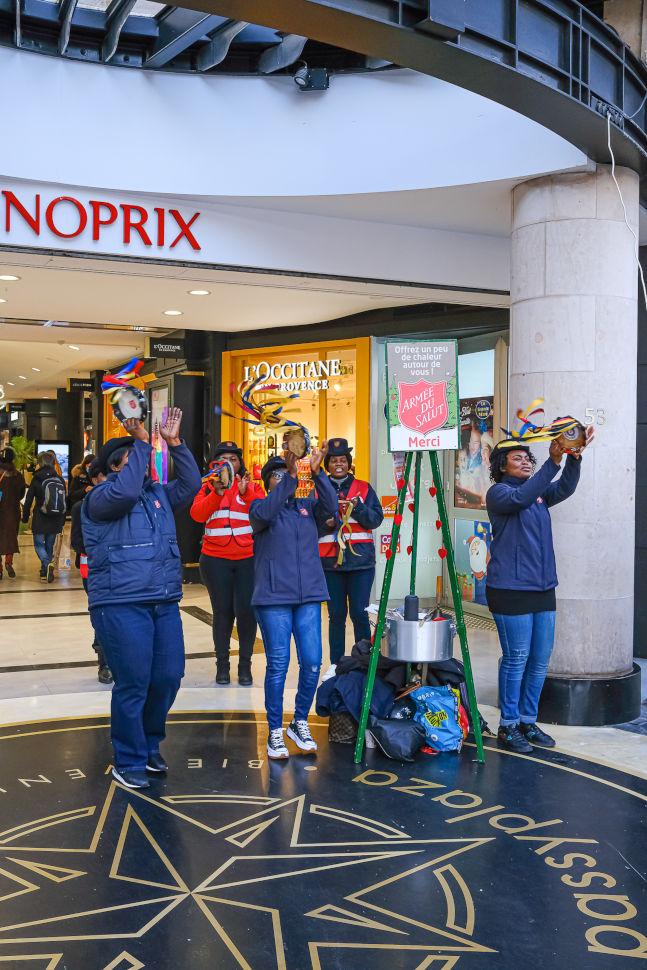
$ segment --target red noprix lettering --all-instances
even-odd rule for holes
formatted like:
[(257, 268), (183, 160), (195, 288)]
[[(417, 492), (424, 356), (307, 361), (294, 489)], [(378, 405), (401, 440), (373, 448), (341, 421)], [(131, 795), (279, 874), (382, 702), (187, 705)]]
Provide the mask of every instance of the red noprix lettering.
[(186, 238), (193, 249), (199, 251), (201, 248), (190, 228), (200, 215), (200, 211), (195, 213), (187, 223), (177, 209), (169, 209), (169, 212), (174, 218), (180, 228), (180, 232), (171, 244), (169, 248), (174, 248), (182, 238)]
[[(65, 238), (72, 238), (81, 234), (87, 226), (88, 218), (85, 208), (78, 200), (72, 197), (63, 196), (52, 200), (47, 207), (45, 215), (46, 223), (51, 232), (60, 237)], [(54, 222), (54, 212), (56, 208), (60, 203), (69, 203), (75, 207), (79, 216), (79, 225), (73, 232), (65, 232), (57, 228)]]
[[(116, 206), (111, 203), (92, 200), (89, 203), (92, 209), (92, 236), (93, 240), (98, 241), (100, 237), (100, 227), (112, 225), (117, 220), (118, 212)], [(101, 210), (105, 208), (108, 212), (108, 218), (101, 219)]]
[(154, 210), (157, 215), (157, 247), (164, 247), (165, 237), (165, 209), (160, 207), (155, 207)]
[[(123, 241), (126, 245), (131, 242), (131, 230), (135, 230), (139, 235), (143, 243), (147, 246), (152, 246), (152, 242), (143, 226), (148, 221), (148, 213), (146, 209), (138, 205), (120, 204), (124, 214)], [(139, 220), (134, 222), (133, 213), (139, 214)]]
[(36, 235), (40, 235), (40, 204), (41, 198), (40, 194), (35, 194), (35, 214), (33, 217), (22, 204), (13, 192), (8, 190), (3, 190), (2, 194), (5, 196), (5, 228), (8, 233), (11, 228), (11, 207), (13, 206)]

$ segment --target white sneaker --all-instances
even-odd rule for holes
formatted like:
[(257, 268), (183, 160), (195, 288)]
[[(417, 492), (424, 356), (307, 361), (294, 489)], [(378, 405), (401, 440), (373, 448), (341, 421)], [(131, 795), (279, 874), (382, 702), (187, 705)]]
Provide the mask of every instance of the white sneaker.
[(289, 758), (289, 752), (284, 741), (282, 728), (278, 728), (270, 731), (267, 744), (267, 750), (269, 758), (277, 760), (284, 760)]
[(317, 751), (317, 744), (312, 737), (307, 720), (293, 720), (287, 729), (287, 735), (301, 750), (313, 753)]

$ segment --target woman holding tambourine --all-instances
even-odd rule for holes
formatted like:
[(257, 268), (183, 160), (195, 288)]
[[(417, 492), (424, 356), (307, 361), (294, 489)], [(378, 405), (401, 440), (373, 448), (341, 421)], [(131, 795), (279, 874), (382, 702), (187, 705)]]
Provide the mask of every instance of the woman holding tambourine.
[(230, 684), (230, 642), (235, 618), (237, 628), (239, 647), (238, 680), (241, 686), (252, 686), (251, 662), (257, 627), (255, 615), (251, 603), (254, 581), (253, 546), (252, 531), (249, 520), (249, 507), (255, 499), (263, 497), (263, 491), (252, 481), (244, 465), (242, 449), (233, 441), (224, 441), (217, 445), (209, 472), (191, 508), (191, 516), (196, 521), (205, 524), (200, 561), (201, 576), (209, 592), (213, 614), (213, 634), (217, 665), (216, 683), (222, 685)]

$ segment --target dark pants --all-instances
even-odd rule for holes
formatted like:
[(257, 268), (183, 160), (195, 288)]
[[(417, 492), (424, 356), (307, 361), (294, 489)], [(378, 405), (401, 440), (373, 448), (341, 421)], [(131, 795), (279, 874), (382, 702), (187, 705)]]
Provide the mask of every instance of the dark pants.
[(237, 628), (239, 647), (239, 666), (250, 666), (257, 629), (256, 617), (251, 603), (254, 581), (254, 564), (253, 557), (242, 560), (232, 560), (203, 555), (200, 558), (200, 568), (202, 579), (209, 593), (213, 615), (213, 637), (216, 656), (218, 663), (229, 665), (230, 643), (235, 618)]
[(55, 543), (57, 534), (51, 534), (33, 533), (33, 543), (35, 551), (41, 563), (41, 575), (45, 575), (49, 563), (52, 562)]
[[(92, 617), (92, 613), (90, 613), (90, 617), (93, 628), (93, 640), (92, 647), (96, 654), (99, 668), (107, 666), (106, 660), (98, 636)], [(82, 578), (83, 586), (87, 596), (87, 578)]]
[(371, 638), (371, 627), (365, 610), (369, 603), (371, 590), (375, 574), (375, 566), (364, 569), (344, 570), (324, 570), (330, 597), (328, 604), (330, 661), (334, 665), (345, 652), (345, 636), (346, 620), (348, 611), (353, 624), (355, 641)]
[(167, 714), (174, 701), (184, 674), (184, 639), (178, 603), (126, 604), (96, 607), (91, 610), (92, 622), (98, 634), (114, 679), (111, 714), (111, 733), (116, 767), (121, 770), (144, 771), (149, 754), (158, 753), (160, 743), (164, 739)]

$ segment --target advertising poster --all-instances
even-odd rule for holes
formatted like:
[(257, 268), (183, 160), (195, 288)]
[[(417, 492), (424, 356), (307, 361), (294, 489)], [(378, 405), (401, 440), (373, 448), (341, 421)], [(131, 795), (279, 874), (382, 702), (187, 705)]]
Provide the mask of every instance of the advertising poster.
[(459, 419), (457, 357), (457, 341), (386, 340), (386, 409), (389, 451), (418, 451), (455, 449), (459, 447)]
[(463, 600), (487, 607), (486, 590), (487, 569), (490, 557), (491, 529), (489, 521), (477, 520), (455, 519), (455, 530), (454, 545), (457, 576)]
[(39, 455), (46, 451), (53, 451), (56, 456), (56, 461), (60, 469), (60, 473), (67, 485), (69, 481), (70, 467), (69, 459), (70, 445), (68, 442), (53, 441), (37, 441), (36, 454)]
[(494, 446), (493, 430), (494, 402), (492, 395), (476, 398), (468, 398), (460, 400), (460, 447), (455, 456), (455, 484), (454, 505), (459, 508), (479, 510), (485, 509), (485, 496), (491, 484), (489, 476), (490, 468), (490, 455)]
[(151, 454), (151, 476), (154, 482), (168, 484), (168, 445), (156, 429), (156, 427), (163, 424), (167, 419), (169, 407), (169, 387), (153, 388), (150, 392), (150, 420), (152, 453)]

